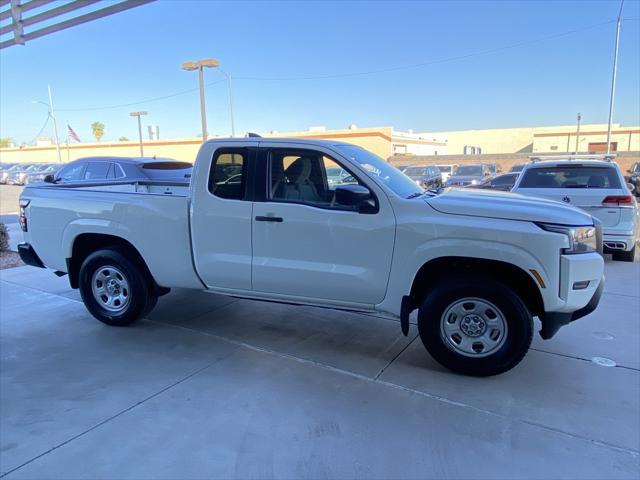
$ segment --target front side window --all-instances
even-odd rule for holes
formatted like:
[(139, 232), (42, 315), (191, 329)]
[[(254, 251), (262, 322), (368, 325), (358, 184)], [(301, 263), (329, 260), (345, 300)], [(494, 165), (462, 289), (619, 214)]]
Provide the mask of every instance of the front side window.
[(75, 163), (67, 166), (61, 170), (57, 177), (57, 181), (69, 182), (78, 181), (82, 179), (83, 175), (86, 165), (85, 163)]
[(246, 183), (246, 170), (248, 163), (247, 149), (241, 148), (217, 150), (210, 171), (208, 188), (211, 193), (220, 198), (241, 200), (245, 197)]
[(335, 189), (340, 186), (360, 183), (353, 175), (336, 161), (320, 152), (307, 150), (273, 149), (270, 155), (270, 200), (294, 203), (301, 203), (324, 208), (347, 209), (356, 209), (354, 206), (343, 206), (336, 203), (335, 198)]
[(501, 175), (503, 176), (499, 176), (492, 180), (492, 185), (499, 186), (504, 186), (513, 185), (515, 182), (515, 176), (511, 175)]
[(593, 167), (577, 165), (568, 165), (564, 166), (536, 167), (526, 170), (518, 188), (578, 188), (601, 189), (616, 189), (621, 188), (619, 179), (616, 170), (611, 167)]
[(423, 189), (406, 175), (380, 157), (360, 147), (353, 145), (339, 144), (335, 146), (338, 151), (353, 161), (359, 164), (372, 177), (379, 181), (399, 196), (406, 198), (416, 196), (424, 193)]

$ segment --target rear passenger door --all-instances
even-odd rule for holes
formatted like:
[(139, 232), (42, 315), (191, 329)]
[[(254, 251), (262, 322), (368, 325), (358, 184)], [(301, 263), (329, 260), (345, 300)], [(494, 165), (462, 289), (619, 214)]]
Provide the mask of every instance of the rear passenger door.
[(240, 147), (219, 147), (207, 154), (205, 144), (203, 155), (211, 155), (211, 160), (199, 161), (200, 167), (208, 170), (199, 172), (194, 177), (198, 183), (192, 186), (192, 198), (191, 221), (193, 250), (197, 271), (207, 287), (213, 288), (239, 290), (251, 290), (251, 247), (252, 203), (248, 186), (249, 165), (255, 155), (255, 149)]

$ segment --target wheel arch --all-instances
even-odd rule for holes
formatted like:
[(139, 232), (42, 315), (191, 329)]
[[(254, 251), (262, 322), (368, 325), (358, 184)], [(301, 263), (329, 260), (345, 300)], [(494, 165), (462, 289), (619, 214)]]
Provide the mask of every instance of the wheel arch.
[(101, 233), (81, 233), (74, 238), (72, 243), (70, 256), (66, 258), (67, 270), (71, 287), (75, 289), (79, 287), (79, 277), (80, 269), (85, 259), (94, 252), (98, 250), (112, 248), (117, 248), (125, 252), (134, 261), (141, 266), (147, 277), (152, 287), (160, 294), (164, 292), (163, 287), (158, 286), (144, 259), (136, 247), (129, 241), (119, 236)]
[(467, 272), (474, 276), (483, 276), (500, 282), (511, 288), (521, 297), (533, 316), (536, 316), (544, 312), (544, 304), (542, 295), (533, 277), (520, 267), (510, 263), (498, 260), (456, 256), (446, 256), (432, 259), (422, 265), (416, 274), (412, 283), (409, 297), (414, 307), (418, 306), (420, 301), (428, 290), (443, 278), (442, 272), (461, 274)]

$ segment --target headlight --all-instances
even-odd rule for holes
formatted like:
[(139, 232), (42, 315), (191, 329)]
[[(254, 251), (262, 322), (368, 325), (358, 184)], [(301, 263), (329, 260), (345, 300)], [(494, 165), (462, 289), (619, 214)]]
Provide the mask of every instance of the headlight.
[(562, 253), (569, 254), (575, 254), (593, 252), (597, 251), (597, 243), (596, 226), (585, 226), (573, 227), (558, 225), (538, 223), (538, 226), (545, 230), (566, 235), (569, 241), (569, 248), (564, 249)]
[(472, 185), (476, 185), (481, 183), (480, 180), (474, 179), (472, 180), (471, 180), (470, 184)]

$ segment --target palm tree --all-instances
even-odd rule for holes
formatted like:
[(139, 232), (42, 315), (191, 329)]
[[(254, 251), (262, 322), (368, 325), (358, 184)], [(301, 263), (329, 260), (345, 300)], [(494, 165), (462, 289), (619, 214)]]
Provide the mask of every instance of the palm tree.
[(105, 127), (103, 123), (96, 121), (91, 124), (92, 133), (98, 142), (100, 141), (104, 133), (104, 131)]

